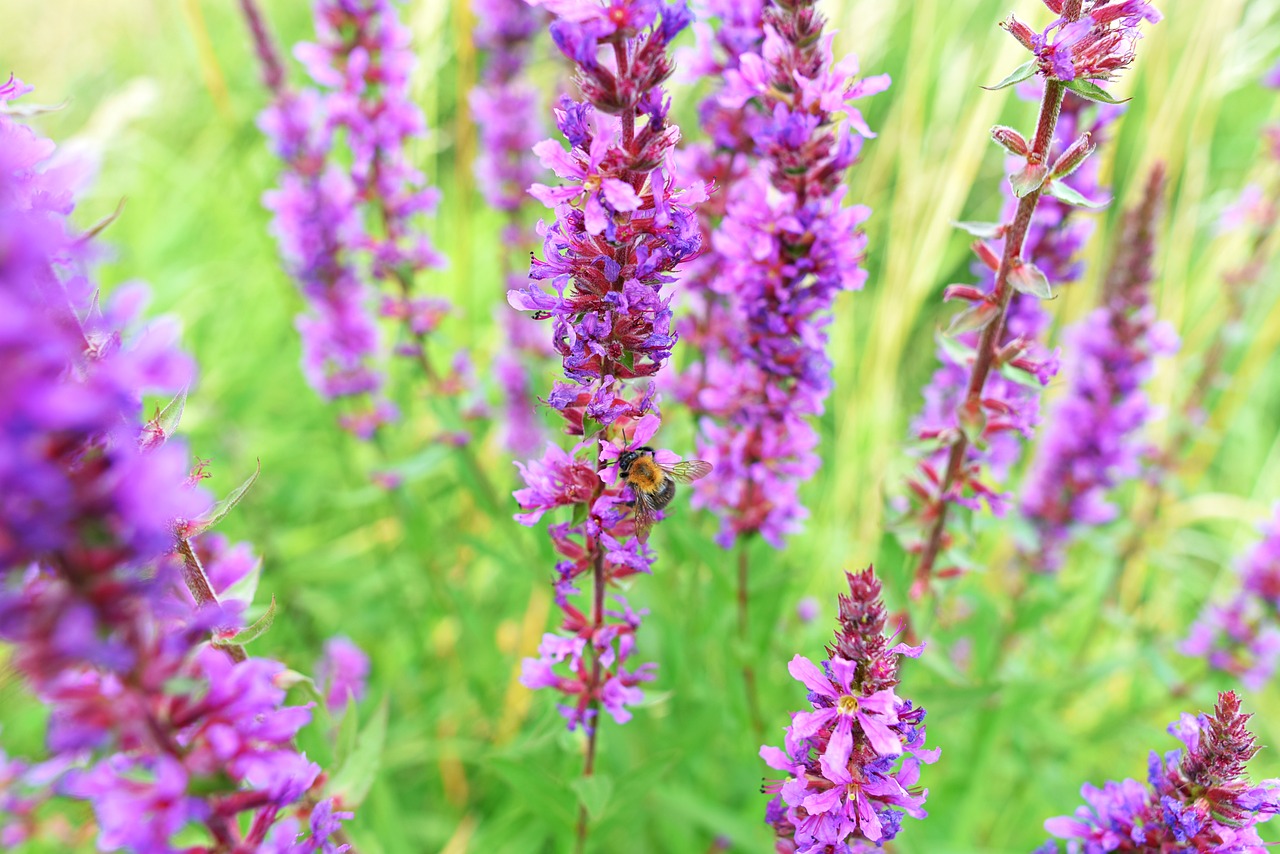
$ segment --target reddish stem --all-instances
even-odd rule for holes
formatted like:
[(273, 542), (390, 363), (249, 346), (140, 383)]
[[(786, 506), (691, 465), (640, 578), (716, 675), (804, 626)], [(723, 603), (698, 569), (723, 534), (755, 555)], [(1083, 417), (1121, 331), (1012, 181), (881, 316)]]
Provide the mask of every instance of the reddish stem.
[[(985, 383), (993, 367), (995, 354), (1003, 335), (1008, 310), (1014, 291), (1009, 282), (1010, 272), (1021, 262), (1027, 233), (1043, 190), (1038, 187), (1019, 201), (1013, 220), (1006, 230), (1004, 249), (996, 279), (993, 298), (998, 307), (997, 318), (984, 328), (978, 345), (965, 400), (957, 410), (980, 407)], [(951, 446), (944, 475), (939, 485), (933, 508), (934, 516), (911, 590), (911, 597), (918, 599), (927, 591), (942, 544), (950, 502), (949, 494), (960, 478), (969, 442), (962, 431)], [(1066, 89), (1064, 82), (1047, 79), (1029, 162), (1035, 164), (1046, 163)], [(1063, 13), (1068, 22), (1079, 18), (1081, 1), (1072, 0)]]

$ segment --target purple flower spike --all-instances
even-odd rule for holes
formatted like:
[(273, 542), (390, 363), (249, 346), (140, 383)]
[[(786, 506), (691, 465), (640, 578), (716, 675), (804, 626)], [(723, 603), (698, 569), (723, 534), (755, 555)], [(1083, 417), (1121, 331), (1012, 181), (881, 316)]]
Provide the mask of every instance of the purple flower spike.
[[(1143, 0), (1083, 0), (1082, 16), (1074, 20), (1060, 17), (1039, 34), (1012, 16), (1002, 26), (1021, 43), (1035, 54), (1041, 73), (1062, 81), (1087, 80), (1110, 80), (1133, 61), (1136, 41), (1142, 37), (1138, 27), (1141, 22), (1157, 23), (1163, 18), (1150, 2)], [(1045, 5), (1061, 16), (1067, 3), (1062, 0), (1045, 0)]]
[[(604, 4), (582, 0), (548, 0), (534, 4), (556, 14), (550, 31), (560, 49), (576, 68), (583, 103), (562, 98), (553, 114), (564, 141), (541, 141), (534, 150), (560, 183), (532, 185), (529, 193), (554, 210), (555, 220), (538, 225), (544, 251), (533, 260), (528, 281), (508, 293), (510, 305), (552, 325), (551, 338), (564, 374), (545, 401), (565, 419), (565, 433), (582, 438), (570, 451), (549, 443), (541, 459), (518, 465), (526, 486), (515, 492), (521, 524), (531, 525), (562, 507), (572, 508), (572, 518), (548, 528), (560, 561), (556, 566), (555, 601), (564, 613), (559, 632), (545, 634), (537, 657), (522, 662), (522, 683), (531, 688), (553, 688), (566, 699), (559, 707), (570, 729), (586, 730), (592, 758), (601, 711), (624, 724), (643, 695), (640, 684), (653, 678), (653, 665), (633, 662), (641, 616), (619, 596), (607, 597), (608, 588), (630, 577), (651, 572), (654, 556), (646, 541), (647, 528), (661, 510), (637, 517), (635, 491), (618, 476), (622, 453), (650, 455), (659, 466), (680, 460), (671, 451), (650, 448), (660, 424), (653, 380), (670, 357), (675, 344), (669, 288), (678, 267), (697, 256), (702, 243), (692, 207), (707, 198), (704, 184), (685, 180), (672, 153), (680, 133), (668, 120), (669, 102), (661, 85), (672, 72), (668, 44), (689, 21), (685, 6), (642, 0), (617, 0)], [(584, 577), (591, 583), (589, 603), (581, 608), (575, 603)], [(593, 757), (583, 771), (591, 775)]]
[(1280, 504), (1276, 504), (1269, 522), (1262, 527), (1262, 538), (1247, 555), (1238, 569), (1239, 588), (1232, 598), (1221, 604), (1208, 604), (1181, 647), (1185, 655), (1205, 658), (1212, 668), (1236, 676), (1251, 690), (1259, 690), (1272, 679), (1280, 662), (1280, 525)]
[[(377, 317), (395, 319), (402, 332), (394, 353), (417, 360), (429, 381), (442, 386), (426, 358), (425, 342), (448, 305), (414, 295), (417, 276), (445, 262), (427, 239), (418, 220), (435, 209), (439, 194), (407, 160), (404, 144), (427, 133), (422, 113), (409, 96), (409, 75), (414, 62), (407, 29), (399, 23), (393, 0), (316, 0), (316, 42), (299, 44), (295, 51), (316, 87), (297, 91), (286, 88), (279, 72), (267, 74), (277, 100), (260, 116), (259, 125), (286, 166), (279, 188), (264, 194), (264, 205), (273, 212), (272, 228), (287, 269), (307, 300), (308, 310), (297, 319), (307, 380), (326, 399), (345, 402), (340, 424), (358, 438), (371, 439), (382, 425), (399, 417), (397, 411), (383, 397), (385, 348)], [(260, 54), (271, 55), (260, 19), (254, 30)]]
[(887, 842), (898, 835), (903, 814), (923, 819), (926, 791), (917, 786), (920, 765), (937, 761), (939, 750), (925, 748), (924, 710), (897, 696), (899, 656), (918, 657), (924, 648), (893, 643), (884, 633), (886, 617), (879, 584), (870, 568), (858, 574), (846, 573), (850, 594), (839, 598), (839, 628), (822, 667), (797, 654), (790, 663), (789, 672), (808, 689), (812, 710), (794, 713), (782, 748), (764, 746), (759, 753), (767, 764), (788, 776), (766, 785), (765, 791), (776, 795), (765, 813), (778, 838), (778, 850), (810, 854), (861, 849), (862, 844)]
[(1059, 567), (1064, 550), (1078, 528), (1110, 522), (1117, 511), (1105, 501), (1109, 492), (1125, 481), (1138, 477), (1154, 450), (1142, 442), (1139, 432), (1153, 415), (1142, 388), (1152, 373), (1155, 358), (1175, 351), (1177, 338), (1168, 326), (1155, 321), (1150, 289), (1155, 274), (1152, 266), (1156, 226), (1164, 180), (1163, 167), (1157, 166), (1151, 173), (1143, 200), (1126, 218), (1117, 256), (1112, 261), (1099, 308), (1067, 333), (1071, 366), (1068, 392), (1054, 409), (1022, 493), (1022, 514), (1036, 526), (1036, 552), (1028, 557), (1031, 567), (1048, 572)]
[(325, 697), (327, 707), (333, 714), (341, 713), (350, 701), (359, 701), (364, 697), (369, 669), (369, 657), (349, 638), (338, 636), (325, 641), (323, 655), (315, 668), (315, 678), (321, 692)]
[[(29, 768), (0, 760), (0, 847), (15, 847), (38, 830), (32, 810), (49, 794), (84, 800), (95, 813), (99, 850), (176, 851), (181, 839), (206, 838), (220, 851), (257, 851), (285, 813), (310, 813), (320, 769), (297, 750), (293, 739), (310, 718), (310, 708), (286, 705), (282, 664), (249, 656), (233, 639), (243, 627), (244, 601), (218, 597), (257, 568), (253, 554), (211, 534), (192, 541), (188, 532), (208, 527), (212, 499), (200, 486), (203, 469), (172, 434), (194, 371), (166, 324), (141, 324), (142, 290), (125, 286), (101, 302), (89, 263), (100, 251), (93, 234), (78, 233), (69, 220), (75, 200), (74, 170), (53, 167), (54, 145), (18, 122), (15, 113), (0, 116), (0, 351), (0, 641), (8, 649), (7, 664), (48, 708), (48, 762)], [(144, 394), (176, 395), (173, 402), (150, 420), (142, 415)], [(0, 101), (17, 97), (18, 86), (0, 88)]]
[(713, 510), (722, 519), (718, 543), (726, 548), (757, 533), (776, 548), (799, 528), (808, 511), (799, 503), (798, 488), (820, 465), (812, 419), (822, 413), (832, 385), (826, 328), (836, 295), (863, 287), (866, 239), (860, 228), (871, 212), (865, 206), (845, 204), (843, 181), (871, 132), (853, 102), (888, 88), (887, 76), (859, 78), (856, 57), (835, 58), (825, 21), (810, 2), (774, 3), (707, 3), (707, 20), (700, 21), (694, 67), (713, 79), (724, 79), (722, 88), (700, 108), (702, 122), (714, 143), (685, 157), (691, 168), (722, 187), (720, 200), (703, 208), (702, 226), (712, 248), (694, 267), (688, 283), (695, 297), (680, 333), (698, 348), (700, 358), (677, 380), (676, 395), (700, 417), (698, 451), (715, 469), (695, 486), (695, 504)]
[[(1261, 854), (1268, 849), (1257, 834), (1256, 825), (1269, 821), (1280, 809), (1280, 780), (1272, 779), (1253, 785), (1244, 774), (1244, 765), (1257, 751), (1256, 741), (1245, 725), (1251, 715), (1241, 713), (1239, 700), (1233, 692), (1220, 693), (1213, 715), (1185, 715), (1168, 730), (1185, 745), (1162, 756), (1151, 752), (1147, 786), (1131, 779), (1105, 783), (1101, 790), (1086, 783), (1081, 792), (1087, 804), (1072, 815), (1046, 820), (1045, 829), (1054, 836), (1068, 840), (1068, 851), (1095, 854), (1107, 852), (1202, 852), (1206, 854)], [(1037, 851), (1046, 854), (1056, 854), (1060, 847), (1051, 841)]]

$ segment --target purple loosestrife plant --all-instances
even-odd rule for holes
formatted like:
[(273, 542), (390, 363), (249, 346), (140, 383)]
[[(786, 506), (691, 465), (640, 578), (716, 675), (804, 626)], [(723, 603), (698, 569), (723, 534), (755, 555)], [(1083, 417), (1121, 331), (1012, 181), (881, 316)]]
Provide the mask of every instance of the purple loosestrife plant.
[(1116, 508), (1107, 502), (1107, 495), (1123, 482), (1140, 476), (1153, 452), (1141, 437), (1141, 429), (1153, 414), (1143, 389), (1153, 370), (1155, 358), (1176, 350), (1176, 338), (1171, 328), (1156, 321), (1151, 298), (1156, 229), (1164, 183), (1164, 169), (1157, 165), (1152, 171), (1141, 203), (1127, 214), (1117, 252), (1110, 265), (1099, 306), (1066, 334), (1070, 353), (1068, 391), (1054, 408), (1023, 490), (1021, 512), (1035, 527), (1035, 550), (1025, 556), (1032, 568), (1046, 572), (1059, 568), (1064, 550), (1080, 527), (1105, 524), (1116, 517)]
[(444, 264), (422, 229), (421, 217), (434, 211), (439, 194), (409, 162), (404, 151), (406, 143), (427, 133), (422, 113), (409, 97), (409, 75), (414, 62), (407, 29), (399, 22), (393, 0), (317, 0), (315, 6), (316, 42), (299, 44), (295, 51), (315, 86), (297, 91), (286, 86), (279, 62), (254, 5), (246, 0), (245, 7), (275, 102), (262, 113), (260, 125), (286, 167), (278, 187), (264, 196), (286, 266), (308, 302), (308, 309), (297, 321), (303, 344), (303, 366), (309, 383), (326, 398), (349, 402), (340, 422), (360, 438), (371, 438), (380, 425), (396, 417), (396, 409), (385, 396), (378, 317), (393, 320), (399, 329), (395, 353), (414, 360), (428, 382), (439, 389), (445, 382), (427, 356), (426, 343), (450, 308), (445, 300), (418, 295), (415, 283), (420, 275)]
[[(1259, 750), (1246, 724), (1251, 715), (1241, 713), (1239, 700), (1233, 692), (1220, 693), (1213, 715), (1184, 715), (1167, 729), (1185, 745), (1162, 756), (1153, 751), (1149, 758), (1147, 786), (1133, 779), (1107, 783), (1100, 789), (1086, 783), (1081, 792), (1087, 804), (1072, 815), (1047, 820), (1044, 827), (1051, 835), (1068, 840), (1067, 850), (1072, 854), (1102, 854), (1106, 852), (1197, 852), (1219, 854), (1263, 854), (1268, 848), (1257, 835), (1256, 825), (1270, 820), (1280, 808), (1280, 779), (1265, 780), (1256, 785), (1249, 782), (1243, 766)], [(1037, 850), (1037, 854), (1055, 854), (1060, 846), (1052, 840)]]
[[(556, 601), (564, 613), (561, 632), (545, 635), (537, 658), (524, 661), (523, 683), (530, 688), (552, 687), (567, 698), (561, 709), (571, 729), (582, 726), (589, 736), (584, 776), (593, 774), (600, 709), (622, 724), (642, 695), (637, 684), (652, 677), (651, 666), (631, 663), (640, 616), (618, 595), (611, 609), (607, 589), (628, 576), (650, 572), (654, 555), (636, 529), (631, 488), (619, 481), (616, 463), (622, 453), (648, 445), (660, 425), (652, 379), (669, 358), (676, 339), (671, 328), (670, 294), (664, 292), (676, 268), (696, 255), (701, 241), (692, 207), (707, 197), (701, 183), (684, 184), (671, 156), (680, 131), (667, 120), (669, 102), (661, 86), (672, 70), (667, 47), (691, 18), (683, 3), (662, 4), (648, 0), (620, 0), (605, 5), (587, 0), (548, 0), (538, 4), (557, 14), (550, 31), (556, 43), (576, 67), (583, 103), (562, 99), (554, 114), (569, 151), (553, 139), (537, 144), (536, 153), (564, 182), (555, 187), (534, 184), (530, 192), (554, 210), (555, 220), (539, 226), (544, 252), (532, 262), (529, 285), (508, 295), (511, 305), (552, 323), (552, 339), (566, 378), (552, 389), (546, 401), (566, 419), (566, 432), (580, 439), (569, 452), (549, 443), (543, 458), (518, 465), (527, 486), (514, 494), (523, 511), (516, 519), (529, 526), (555, 507), (572, 507), (572, 519), (549, 526), (558, 553)], [(581, 608), (573, 603), (584, 575), (588, 580), (587, 602)], [(658, 464), (679, 459), (667, 450), (655, 452)], [(585, 807), (579, 820), (579, 845), (586, 836)]]
[(1211, 668), (1237, 676), (1250, 690), (1259, 690), (1274, 677), (1280, 654), (1280, 503), (1274, 508), (1272, 517), (1262, 529), (1262, 538), (1244, 559), (1238, 571), (1240, 588), (1226, 603), (1208, 605), (1194, 625), (1182, 647), (1183, 654), (1204, 658)]
[[(1055, 149), (1054, 141), (1067, 92), (1105, 104), (1116, 103), (1096, 81), (1108, 81), (1132, 60), (1139, 22), (1160, 20), (1152, 5), (1140, 0), (1043, 0), (1059, 18), (1040, 34), (1011, 17), (1003, 26), (1035, 55), (996, 87), (1010, 86), (1039, 75), (1044, 87), (1036, 130), (1030, 141), (1012, 128), (994, 127), (993, 138), (1017, 160), (1008, 182), (1017, 202), (1011, 214), (1000, 224), (965, 223), (964, 227), (975, 235), (974, 252), (991, 274), (990, 290), (961, 284), (948, 287), (944, 299), (962, 299), (971, 305), (954, 319), (944, 340), (951, 361), (961, 364), (954, 386), (938, 396), (947, 401), (942, 422), (917, 424), (918, 439), (936, 444), (940, 452), (924, 457), (918, 474), (909, 483), (912, 505), (910, 521), (920, 536), (910, 547), (921, 554), (911, 595), (919, 597), (927, 590), (944, 549), (951, 543), (946, 521), (952, 504), (976, 508), (980, 499), (1000, 510), (1002, 495), (990, 481), (988, 453), (995, 438), (1014, 431), (1028, 433), (1035, 423), (1038, 400), (1019, 389), (1044, 384), (1057, 372), (1057, 356), (1045, 353), (1018, 329), (1020, 319), (1012, 304), (1017, 293), (1037, 298), (1051, 297), (1050, 276), (1058, 263), (1069, 263), (1070, 254), (1053, 245), (1044, 262), (1035, 257), (1029, 239), (1042, 196), (1074, 206), (1091, 206), (1095, 204), (1064, 180), (1084, 164), (1096, 145), (1087, 131)], [(976, 343), (964, 340), (965, 333), (976, 333)], [(958, 571), (953, 567), (944, 567), (943, 575)], [(991, 240), (1004, 240), (999, 250)]]
[(799, 485), (818, 469), (817, 435), (810, 422), (823, 411), (832, 383), (826, 329), (837, 293), (863, 287), (866, 238), (859, 228), (871, 212), (863, 205), (846, 206), (843, 182), (871, 132), (852, 102), (888, 88), (888, 76), (857, 79), (857, 57), (833, 58), (831, 36), (813, 2), (714, 4), (707, 10), (720, 19), (718, 30), (703, 22), (696, 70), (725, 83), (699, 111), (712, 143), (693, 158), (700, 173), (723, 184), (723, 202), (704, 211), (703, 228), (710, 234), (711, 252), (700, 264), (691, 283), (697, 298), (684, 328), (698, 349), (698, 358), (680, 380), (678, 395), (699, 417), (698, 454), (714, 465), (713, 473), (695, 486), (695, 505), (713, 510), (722, 519), (718, 542), (726, 548), (757, 533), (777, 548), (807, 515), (798, 498)]
[[(0, 113), (0, 485), (0, 641), (12, 646), (8, 664), (49, 709), (47, 740), (52, 759), (23, 781), (93, 805), (101, 851), (175, 852), (175, 834), (191, 835), (183, 850), (310, 852), (335, 849), (327, 839), (337, 828), (331, 804), (315, 802), (320, 769), (296, 749), (292, 738), (311, 716), (308, 707), (286, 706), (284, 665), (247, 656), (241, 643), (245, 601), (225, 597), (228, 587), (255, 564), (243, 552), (229, 553), (202, 533), (231, 508), (242, 491), (218, 507), (199, 485), (203, 470), (171, 435), (182, 409), (182, 390), (195, 379), (192, 361), (177, 349), (172, 325), (139, 323), (144, 293), (139, 286), (125, 286), (103, 303), (90, 277), (94, 235), (76, 233), (70, 223), (77, 169), (53, 160), (54, 146), (8, 114)], [(326, 816), (323, 835), (291, 833), (294, 812)], [(140, 417), (145, 394), (179, 395), (150, 421)], [(0, 90), (0, 101), (11, 102), (26, 90), (13, 79)], [(4, 797), (5, 807), (19, 814), (19, 831), (26, 836), (25, 804)], [(197, 551), (210, 561), (207, 573)]]
[[(530, 198), (527, 189), (543, 172), (531, 150), (545, 135), (538, 91), (526, 81), (532, 43), (543, 27), (542, 14), (523, 0), (473, 0), (476, 45), (487, 54), (480, 83), (470, 93), (471, 111), (479, 130), (480, 144), (474, 170), (479, 189), (490, 206), (506, 215), (502, 236), (504, 289), (522, 286), (526, 275), (512, 266), (512, 259), (534, 245), (536, 236), (522, 223), (522, 213)], [(535, 413), (535, 395), (531, 375), (535, 366), (542, 366), (552, 353), (549, 344), (527, 317), (503, 310), (500, 320), (505, 330), (507, 345), (495, 360), (494, 369), (504, 404), (503, 445), (518, 458), (534, 455), (546, 442), (545, 431)]]
[(863, 843), (882, 844), (896, 838), (904, 815), (924, 819), (926, 791), (917, 786), (920, 764), (937, 761), (939, 749), (925, 749), (925, 710), (897, 696), (899, 657), (918, 657), (924, 648), (898, 643), (885, 634), (886, 614), (879, 583), (870, 567), (859, 574), (846, 573), (850, 593), (839, 597), (838, 629), (821, 667), (797, 654), (789, 664), (789, 673), (807, 688), (811, 710), (793, 713), (782, 748), (763, 746), (759, 754), (769, 766), (787, 775), (782, 780), (768, 783), (763, 790), (775, 795), (766, 812), (766, 821), (775, 829), (781, 854), (814, 854), (858, 849)]

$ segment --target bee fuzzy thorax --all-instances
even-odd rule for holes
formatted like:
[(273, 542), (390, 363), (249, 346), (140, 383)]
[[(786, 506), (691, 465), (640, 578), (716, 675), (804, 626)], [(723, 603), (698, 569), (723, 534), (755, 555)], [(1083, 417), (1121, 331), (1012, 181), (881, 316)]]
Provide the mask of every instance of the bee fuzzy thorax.
[(638, 457), (630, 466), (626, 478), (627, 482), (637, 489), (648, 491), (656, 490), (665, 478), (665, 474), (658, 464), (650, 457)]

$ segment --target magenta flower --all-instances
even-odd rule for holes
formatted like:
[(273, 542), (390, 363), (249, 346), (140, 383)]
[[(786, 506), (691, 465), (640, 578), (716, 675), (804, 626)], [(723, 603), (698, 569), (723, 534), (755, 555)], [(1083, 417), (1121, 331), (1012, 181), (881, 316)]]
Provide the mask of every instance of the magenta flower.
[[(1035, 54), (1040, 70), (1045, 76), (1067, 82), (1092, 79), (1109, 80), (1131, 63), (1134, 57), (1136, 41), (1142, 37), (1137, 27), (1142, 21), (1157, 23), (1163, 18), (1152, 4), (1143, 0), (1084, 0), (1082, 16), (1072, 21), (1060, 16), (1041, 33), (1035, 32), (1012, 16), (1002, 26)], [(1063, 16), (1067, 0), (1044, 0), (1046, 6), (1056, 14)]]
[[(1046, 820), (1045, 830), (1057, 837), (1069, 840), (1068, 851), (1085, 853), (1178, 851), (1241, 854), (1267, 850), (1254, 827), (1271, 819), (1280, 809), (1280, 779), (1265, 780), (1254, 786), (1244, 774), (1244, 765), (1258, 750), (1255, 739), (1245, 726), (1251, 715), (1240, 712), (1240, 703), (1233, 691), (1220, 694), (1213, 715), (1185, 715), (1167, 729), (1185, 745), (1162, 756), (1153, 751), (1150, 756), (1147, 786), (1129, 778), (1119, 783), (1107, 782), (1101, 790), (1086, 783), (1081, 792), (1088, 805), (1067, 816)], [(1051, 841), (1036, 851), (1053, 854), (1060, 849)]]
[(793, 658), (788, 671), (808, 689), (812, 711), (794, 712), (782, 748), (763, 746), (759, 752), (764, 762), (787, 776), (781, 781), (768, 783), (764, 791), (777, 795), (767, 807), (766, 818), (780, 840), (778, 850), (811, 854), (837, 850), (856, 850), (861, 843), (884, 843), (898, 836), (903, 815), (925, 818), (923, 806), (927, 792), (917, 788), (920, 764), (936, 762), (940, 751), (925, 749), (924, 711), (895, 695), (899, 656), (918, 657), (924, 648), (895, 644), (884, 633), (886, 617), (879, 584), (870, 568), (859, 574), (846, 574), (851, 594), (840, 597), (839, 627), (829, 656), (821, 668), (799, 654)]
[(710, 236), (711, 251), (694, 266), (688, 283), (696, 298), (680, 332), (699, 349), (699, 359), (677, 380), (676, 395), (700, 417), (698, 455), (713, 465), (712, 474), (695, 485), (695, 502), (721, 516), (720, 544), (725, 547), (757, 533), (777, 548), (807, 515), (798, 498), (798, 487), (818, 469), (817, 436), (810, 419), (822, 413), (831, 385), (825, 326), (837, 293), (863, 287), (866, 240), (860, 228), (871, 212), (862, 205), (845, 206), (843, 177), (858, 158), (863, 139), (873, 135), (852, 102), (886, 89), (887, 76), (856, 79), (856, 57), (835, 61), (823, 18), (807, 3), (776, 5), (719, 3), (705, 9), (720, 25), (702, 21), (696, 66), (724, 84), (699, 110), (714, 145), (687, 158), (705, 179), (721, 185), (720, 199), (703, 210), (702, 230)]

